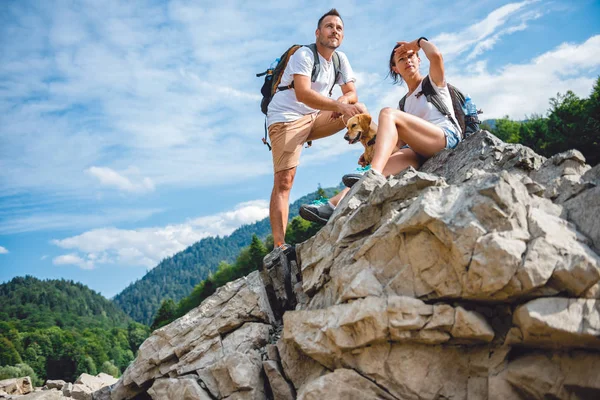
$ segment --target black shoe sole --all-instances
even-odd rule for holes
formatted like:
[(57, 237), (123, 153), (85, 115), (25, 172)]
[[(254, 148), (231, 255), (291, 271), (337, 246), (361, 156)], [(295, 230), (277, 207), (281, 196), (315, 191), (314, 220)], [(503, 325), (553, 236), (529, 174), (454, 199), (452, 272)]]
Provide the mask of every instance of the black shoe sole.
[(306, 209), (300, 208), (299, 213), (300, 216), (304, 219), (311, 222), (327, 224), (329, 218), (326, 219)]
[(345, 177), (342, 178), (343, 183), (346, 187), (350, 188), (360, 180), (360, 178), (350, 177), (347, 178)]

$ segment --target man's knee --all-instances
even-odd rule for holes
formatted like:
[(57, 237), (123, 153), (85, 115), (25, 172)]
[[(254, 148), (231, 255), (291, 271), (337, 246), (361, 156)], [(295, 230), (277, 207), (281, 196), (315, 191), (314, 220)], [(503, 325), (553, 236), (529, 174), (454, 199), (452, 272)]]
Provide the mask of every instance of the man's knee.
[(277, 193), (287, 192), (291, 191), (294, 179), (295, 173), (295, 168), (286, 170), (275, 173), (274, 186), (274, 191), (279, 192)]

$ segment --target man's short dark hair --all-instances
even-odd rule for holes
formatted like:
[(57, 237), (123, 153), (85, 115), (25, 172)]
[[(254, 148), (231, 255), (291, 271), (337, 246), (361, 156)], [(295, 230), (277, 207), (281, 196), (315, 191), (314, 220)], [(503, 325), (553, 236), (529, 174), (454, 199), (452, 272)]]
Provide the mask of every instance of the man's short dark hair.
[(320, 29), (322, 22), (326, 16), (335, 16), (339, 17), (343, 24), (343, 21), (338, 11), (334, 8), (333, 8), (330, 10), (322, 16), (320, 18), (318, 21), (317, 29)]

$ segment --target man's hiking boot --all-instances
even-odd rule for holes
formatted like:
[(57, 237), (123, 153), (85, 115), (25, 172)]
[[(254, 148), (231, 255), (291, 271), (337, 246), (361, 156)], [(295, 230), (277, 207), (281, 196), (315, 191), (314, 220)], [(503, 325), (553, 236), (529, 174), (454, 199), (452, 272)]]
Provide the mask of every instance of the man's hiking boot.
[(331, 205), (328, 199), (322, 197), (314, 201), (310, 204), (306, 204), (301, 206), (299, 211), (299, 215), (304, 219), (308, 221), (325, 224), (329, 219), (333, 213), (334, 209)]
[(289, 255), (292, 254), (292, 257), (295, 258), (295, 250), (294, 246), (287, 244), (283, 244), (283, 245), (276, 247), (268, 254), (264, 257), (263, 262), (265, 267), (269, 268), (273, 265), (280, 262), (282, 257), (285, 257), (286, 262)]
[(342, 181), (346, 187), (351, 188), (354, 184), (360, 180), (367, 171), (371, 169), (371, 165), (368, 165), (364, 167), (358, 167), (354, 173), (347, 174), (342, 177)]

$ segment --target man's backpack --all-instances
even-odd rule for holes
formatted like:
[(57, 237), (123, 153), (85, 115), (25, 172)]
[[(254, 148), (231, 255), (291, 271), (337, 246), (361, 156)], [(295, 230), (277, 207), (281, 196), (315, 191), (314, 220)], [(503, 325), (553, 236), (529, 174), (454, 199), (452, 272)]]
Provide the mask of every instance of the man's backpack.
[[(314, 62), (311, 77), (311, 82), (315, 82), (320, 71), (320, 62), (317, 50), (316, 43), (308, 45), (294, 45), (284, 52), (282, 56), (278, 59), (277, 65), (272, 69), (270, 68), (263, 72), (255, 75), (258, 77), (265, 76), (265, 80), (261, 88), (261, 92), (263, 96), (261, 103), (261, 110), (265, 115), (267, 114), (268, 106), (272, 98), (277, 91), (281, 91), (293, 88), (294, 84), (293, 79), (290, 85), (284, 86), (280, 86), (283, 73), (288, 63), (290, 58), (296, 51), (302, 47), (307, 47), (311, 49), (314, 57)], [(332, 58), (334, 69), (334, 82), (328, 94), (331, 95), (340, 70), (340, 61), (338, 53), (334, 51)]]
[[(280, 86), (282, 77), (290, 58), (296, 51), (302, 47), (307, 47), (311, 49), (314, 57), (314, 62), (311, 74), (311, 82), (315, 82), (320, 71), (320, 62), (317, 50), (316, 43), (308, 45), (293, 45), (287, 50), (276, 60), (277, 64), (276, 66), (256, 75), (257, 77), (266, 76), (261, 90), (263, 97), (261, 101), (261, 111), (267, 116), (268, 106), (276, 92), (294, 88), (294, 80), (288, 86)], [(340, 60), (338, 52), (334, 52), (332, 56), (334, 71), (334, 81), (329, 91), (330, 97), (340, 72)], [(265, 135), (262, 142), (271, 150), (271, 146), (267, 142), (268, 133), (265, 119)], [(310, 146), (311, 142), (306, 143)]]
[[(479, 126), (480, 122), (477, 116), (470, 116), (465, 114), (465, 103), (466, 99), (463, 93), (457, 88), (451, 84), (447, 84), (451, 98), (455, 117), (459, 125), (458, 128), (463, 139), (480, 130)], [(425, 95), (428, 102), (432, 103), (438, 111), (447, 117), (455, 126), (456, 124), (452, 118), (450, 112), (442, 100), (440, 95), (434, 90), (430, 79), (428, 74), (423, 80), (421, 90), (416, 96)], [(406, 95), (399, 101), (399, 109), (403, 112), (407, 95)]]

